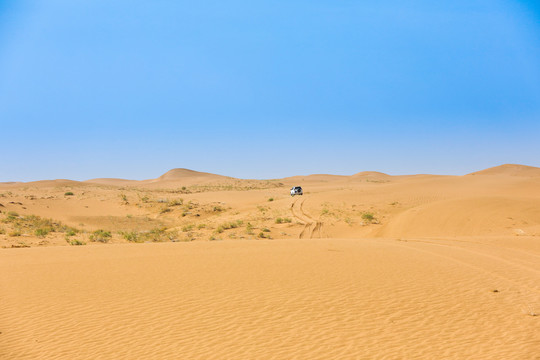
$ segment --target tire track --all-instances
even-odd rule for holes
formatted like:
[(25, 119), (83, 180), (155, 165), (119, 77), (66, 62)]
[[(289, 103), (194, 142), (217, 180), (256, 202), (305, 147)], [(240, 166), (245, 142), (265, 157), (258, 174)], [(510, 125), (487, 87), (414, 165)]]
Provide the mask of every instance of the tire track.
[(323, 223), (320, 221), (313, 218), (306, 213), (303, 208), (304, 203), (306, 199), (298, 200), (300, 199), (295, 199), (292, 203), (290, 209), (293, 216), (302, 223), (304, 223), (304, 227), (299, 235), (299, 239), (306, 238), (312, 238), (315, 236), (322, 239), (322, 231)]
[[(502, 258), (463, 247), (449, 244), (442, 244), (428, 241), (418, 240), (412, 240), (399, 240), (404, 243), (399, 245), (406, 248), (413, 249), (417, 251), (427, 253), (459, 263), (470, 268), (475, 269), (497, 279), (527, 291), (530, 294), (534, 293), (540, 296), (540, 288), (536, 279), (539, 275), (531, 275), (530, 271), (535, 272), (537, 271), (530, 268), (524, 267), (520, 264)], [(483, 267), (478, 261), (474, 262), (470, 260), (466, 260), (466, 256), (462, 255), (468, 253), (476, 257), (480, 256), (484, 258), (490, 259), (492, 264), (490, 268), (486, 268), (485, 263)], [(451, 249), (461, 251), (461, 255), (453, 256), (445, 253), (441, 253), (435, 249), (444, 247), (451, 248)], [(514, 273), (516, 267), (529, 272), (529, 276), (518, 278), (514, 278), (508, 275)], [(414, 243), (421, 244), (425, 244), (433, 246), (429, 249), (412, 246)], [(410, 241), (412, 244), (405, 244)]]

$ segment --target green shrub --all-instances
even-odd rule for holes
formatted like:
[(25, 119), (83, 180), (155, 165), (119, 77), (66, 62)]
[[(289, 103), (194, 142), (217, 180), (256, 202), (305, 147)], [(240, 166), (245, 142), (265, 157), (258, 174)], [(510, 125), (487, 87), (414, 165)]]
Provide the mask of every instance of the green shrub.
[(169, 202), (169, 206), (179, 206), (183, 205), (183, 199), (176, 199), (174, 200), (173, 200)]
[(105, 231), (100, 229), (93, 232), (89, 237), (91, 241), (96, 242), (108, 243), (112, 236), (110, 232), (109, 231)]
[(375, 219), (374, 214), (370, 212), (364, 212), (366, 213), (362, 214), (362, 219), (365, 220), (370, 223), (374, 221)]
[(168, 239), (166, 236), (166, 229), (165, 227), (161, 227), (159, 228), (155, 228), (151, 230), (147, 233), (145, 234), (145, 238), (150, 241), (155, 242), (160, 242), (164, 241)]
[(86, 245), (86, 243), (82, 241), (76, 239), (72, 239), (74, 240), (69, 241), (69, 244), (75, 246)]
[(133, 231), (129, 232), (122, 232), (121, 234), (125, 240), (129, 241), (130, 242), (141, 242), (140, 239), (139, 235), (136, 231)]
[(275, 222), (276, 224), (287, 223), (291, 223), (292, 221), (292, 219), (290, 218), (283, 218), (280, 217), (276, 218)]
[(253, 231), (254, 227), (251, 223), (248, 222), (246, 226), (246, 233), (249, 235), (253, 235)]
[(69, 192), (65, 192), (65, 194), (63, 195), (68, 196), (74, 196), (74, 193), (70, 191)]
[(242, 220), (239, 220), (231, 222), (228, 224), (229, 228), (237, 228), (243, 225), (243, 221)]
[(190, 225), (186, 225), (182, 227), (182, 231), (185, 232), (191, 231), (194, 227), (194, 225), (192, 224), (188, 224)]
[(274, 200), (274, 198), (272, 197), (268, 199), (268, 202), (273, 202)]
[(73, 236), (77, 234), (79, 231), (79, 230), (74, 228), (68, 227), (65, 230), (65, 235), (69, 237), (69, 236)]
[(51, 230), (50, 228), (39, 228), (35, 230), (34, 233), (37, 237), (43, 238), (47, 235), (48, 235)]
[(167, 232), (165, 226), (160, 228), (155, 228), (149, 231), (138, 232), (136, 231), (131, 231), (119, 232), (126, 241), (137, 243), (141, 243), (149, 241), (156, 242), (161, 242), (169, 240), (176, 242), (177, 232)]

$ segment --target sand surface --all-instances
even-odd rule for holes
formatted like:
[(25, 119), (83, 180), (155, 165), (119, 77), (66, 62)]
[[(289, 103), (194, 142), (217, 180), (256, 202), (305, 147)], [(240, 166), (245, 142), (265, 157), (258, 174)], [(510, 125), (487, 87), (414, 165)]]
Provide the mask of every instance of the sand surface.
[[(265, 181), (236, 179), (180, 169), (151, 180), (96, 179), (86, 182), (63, 180), (0, 184), (0, 359), (466, 359), (540, 359), (540, 169), (507, 164), (464, 176), (394, 176), (368, 171), (349, 176), (315, 175)], [(287, 190), (296, 184), (304, 187), (305, 195), (291, 198)]]

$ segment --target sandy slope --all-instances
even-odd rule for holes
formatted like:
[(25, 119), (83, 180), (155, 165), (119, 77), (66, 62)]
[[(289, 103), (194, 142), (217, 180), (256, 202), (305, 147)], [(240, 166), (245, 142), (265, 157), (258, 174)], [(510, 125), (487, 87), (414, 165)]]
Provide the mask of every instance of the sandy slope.
[(320, 359), (394, 358), (419, 359), (537, 359), (540, 343), (539, 318), (527, 314), (538, 310), (540, 295), (540, 252), (523, 251), (504, 244), (485, 244), (481, 242), (422, 242), (387, 240), (326, 240), (296, 240), (207, 242), (172, 244), (113, 245), (100, 247), (57, 247), (3, 250), (0, 277), (2, 293), (1, 314), (0, 357), (8, 359), (171, 359), (254, 359), (277, 358)]
[[(367, 171), (350, 176), (312, 175), (265, 181), (236, 179), (177, 168), (154, 180), (97, 179), (85, 182), (63, 180), (0, 184), (0, 245), (0, 335), (0, 359), (164, 359), (175, 358), (206, 359), (317, 358), (436, 359), (540, 359), (540, 293), (540, 168), (506, 165), (463, 176), (394, 176)], [(294, 185), (304, 186), (305, 196), (290, 198), (287, 190)], [(95, 240), (95, 230), (109, 231), (108, 245)], [(88, 246), (68, 246), (80, 242)]]

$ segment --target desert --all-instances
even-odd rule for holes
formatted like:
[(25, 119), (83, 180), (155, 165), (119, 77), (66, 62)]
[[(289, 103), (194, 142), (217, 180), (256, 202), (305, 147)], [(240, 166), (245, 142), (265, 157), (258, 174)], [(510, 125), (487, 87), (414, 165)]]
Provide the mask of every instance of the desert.
[(68, 1), (0, 0), (0, 360), (251, 360), (417, 360), (540, 360), (540, 1), (523, 0), (305, 1)]
[[(540, 167), (507, 164), (459, 176), (426, 175), (395, 175), (366, 171), (347, 176), (318, 174), (267, 180), (248, 180), (176, 168), (154, 179), (140, 181), (104, 178), (82, 181), (54, 180), (0, 183), (0, 294), (0, 359), (263, 359), (267, 358), (332, 359), (540, 359)], [(289, 188), (301, 185), (304, 195), (290, 196)]]

